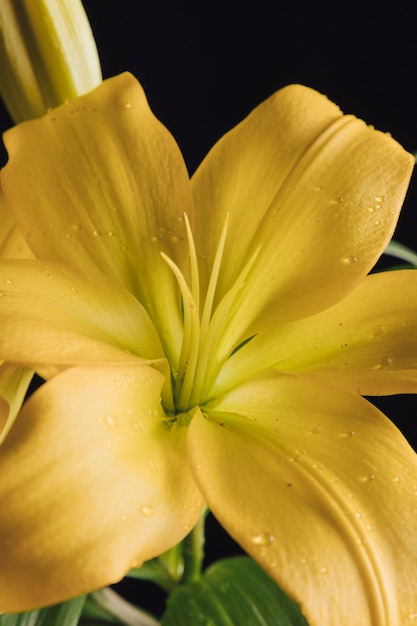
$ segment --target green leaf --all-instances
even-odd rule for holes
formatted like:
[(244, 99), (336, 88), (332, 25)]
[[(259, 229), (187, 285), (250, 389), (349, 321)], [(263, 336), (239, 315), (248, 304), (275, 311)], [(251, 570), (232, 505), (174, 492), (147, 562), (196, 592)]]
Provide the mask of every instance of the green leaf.
[(161, 626), (235, 626), (239, 625), (252, 626), (309, 626), (299, 608), (253, 560), (248, 557), (236, 557), (217, 562), (207, 569), (201, 580), (178, 588), (168, 599), (167, 609), (162, 619)]
[(0, 626), (77, 626), (86, 598), (86, 596), (79, 597), (64, 603), (39, 610), (15, 614), (2, 615), (0, 618)]

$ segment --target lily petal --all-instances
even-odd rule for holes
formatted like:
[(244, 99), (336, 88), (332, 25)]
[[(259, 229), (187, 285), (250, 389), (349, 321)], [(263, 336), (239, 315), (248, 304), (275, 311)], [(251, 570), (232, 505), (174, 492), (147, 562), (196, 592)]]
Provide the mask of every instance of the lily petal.
[(357, 288), (338, 304), (314, 316), (281, 326), (260, 334), (230, 358), (223, 368), (211, 394), (223, 392), (262, 370), (269, 367), (298, 374), (318, 384), (362, 395), (385, 395), (417, 392), (417, 273), (413, 270), (402, 270), (369, 275)]
[(11, 258), (33, 258), (33, 255), (24, 238), (17, 226), (13, 217), (10, 213), (6, 206), (3, 195), (0, 189), (0, 259)]
[(391, 238), (415, 160), (390, 137), (375, 130), (353, 116), (343, 116), (339, 109), (325, 97), (306, 87), (292, 85), (278, 92), (258, 107), (240, 124), (220, 140), (209, 153), (192, 179), (195, 204), (203, 219), (195, 221), (195, 238), (202, 268), (203, 283), (207, 284), (212, 260), (226, 216), (229, 212), (229, 232), (233, 234), (226, 243), (217, 294), (217, 302), (230, 290), (248, 261), (255, 253), (256, 259), (236, 307), (235, 319), (225, 331), (226, 342), (232, 335), (237, 344), (263, 327), (311, 315), (330, 306), (346, 296), (371, 269)]
[(0, 366), (0, 443), (1, 445), (14, 422), (24, 400), (24, 398), (33, 375), (33, 371), (5, 363)]
[(0, 280), (1, 292), (0, 322), (2, 330), (0, 337), (0, 354), (4, 359), (30, 367), (39, 364), (69, 365), (88, 362), (137, 360), (137, 357), (155, 359), (164, 357), (159, 340), (147, 313), (136, 299), (120, 285), (100, 274), (90, 273), (87, 280), (65, 267), (46, 262), (26, 260), (11, 260), (0, 263)]
[(183, 217), (185, 211), (192, 217), (191, 193), (187, 171), (177, 144), (169, 133), (151, 113), (141, 85), (128, 73), (105, 81), (92, 92), (55, 109), (45, 117), (18, 125), (5, 134), (5, 142), (9, 155), (9, 161), (1, 175), (4, 197), (36, 257), (69, 265), (83, 275), (91, 270), (99, 271), (121, 283), (136, 295), (150, 314), (167, 346), (168, 355), (178, 354), (181, 335), (181, 313), (176, 281), (160, 254), (161, 250), (180, 265), (184, 265), (183, 257), (188, 259), (188, 249), (184, 242), (186, 235)]
[(0, 572), (0, 611), (21, 611), (58, 602), (119, 580), (132, 565), (138, 566), (144, 561), (162, 553), (182, 539), (197, 521), (203, 509), (202, 499), (184, 460), (186, 429), (176, 425), (165, 427), (166, 417), (160, 403), (160, 394), (164, 377), (153, 368), (137, 366), (73, 368), (54, 378), (38, 390), (27, 402), (0, 450), (0, 538), (2, 549), (2, 566)]
[(189, 426), (188, 454), (194, 474), (211, 510), (228, 531), (301, 605), (311, 626), (355, 625), (360, 626), (403, 626), (410, 623), (417, 613), (416, 560), (409, 557), (416, 552), (417, 523), (415, 513), (417, 493), (417, 462), (415, 454), (396, 427), (374, 407), (361, 397), (329, 390), (324, 393), (314, 385), (294, 377), (272, 373), (232, 391), (221, 401), (205, 408), (206, 418), (197, 413)]

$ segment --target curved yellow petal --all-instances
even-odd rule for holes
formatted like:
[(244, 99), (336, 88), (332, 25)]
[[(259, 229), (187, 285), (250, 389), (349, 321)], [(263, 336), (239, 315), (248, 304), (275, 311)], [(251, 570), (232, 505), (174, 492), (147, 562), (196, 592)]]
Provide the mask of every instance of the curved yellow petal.
[(417, 562), (417, 520), (415, 514), (417, 498), (417, 457), (401, 434), (387, 418), (361, 397), (319, 388), (295, 377), (272, 373), (237, 389), (222, 400), (204, 408), (205, 416), (196, 413), (189, 427), (188, 454), (193, 472), (210, 508), (225, 528), (301, 605), (311, 626), (332, 626), (339, 624), (362, 626), (406, 626), (417, 613), (415, 573)]
[(164, 552), (183, 538), (196, 522), (203, 509), (202, 500), (184, 459), (186, 429), (177, 425), (168, 428), (165, 424), (166, 417), (160, 403), (160, 393), (164, 378), (160, 373), (146, 366), (73, 368), (49, 381), (28, 400), (0, 450), (0, 541), (2, 548), (2, 565), (0, 569), (0, 611), (21, 611), (58, 602), (119, 580), (129, 568)]
[(5, 142), (9, 155), (9, 161), (1, 175), (4, 196), (35, 255), (46, 260), (64, 262), (84, 275), (92, 268), (114, 278), (136, 294), (155, 322), (169, 354), (177, 354), (181, 332), (181, 314), (176, 282), (171, 271), (160, 255), (161, 250), (181, 266), (188, 253), (183, 216), (185, 210), (192, 218), (191, 193), (187, 172), (178, 147), (170, 134), (151, 113), (141, 86), (131, 75), (126, 73), (106, 81), (90, 93), (55, 109), (43, 118), (21, 124), (6, 133)]
[(75, 364), (85, 362), (136, 360), (136, 356), (154, 360), (164, 356), (159, 340), (147, 313), (136, 299), (120, 285), (100, 274), (90, 273), (86, 279), (65, 267), (45, 262), (30, 260), (11, 260), (0, 263), (1, 306), (0, 311), (0, 355), (6, 360), (28, 366), (62, 364)]
[(6, 363), (0, 364), (0, 446), (11, 428), (24, 400), (24, 398), (33, 375), (33, 371)]
[(314, 382), (345, 391), (358, 393), (362, 395), (384, 395), (417, 392), (417, 271), (386, 272), (368, 276), (347, 298), (333, 307), (309, 319), (294, 323), (285, 329), (278, 340), (280, 355), (275, 364), (278, 368), (300, 373)]
[(369, 275), (357, 288), (338, 304), (314, 316), (281, 326), (260, 334), (230, 358), (223, 368), (212, 390), (212, 395), (224, 392), (264, 369), (271, 367), (301, 375), (316, 383), (344, 391), (367, 395), (384, 395), (417, 392), (417, 275), (416, 270), (402, 270)]
[(2, 194), (0, 189), (0, 259), (11, 258), (33, 258), (33, 255), (26, 242), (22, 234), (17, 226), (13, 217), (7, 208)]
[(256, 259), (237, 303), (235, 317), (225, 332), (225, 342), (232, 336), (237, 344), (267, 325), (307, 316), (329, 307), (350, 292), (372, 267), (392, 236), (414, 163), (413, 157), (407, 153), (388, 135), (378, 132), (352, 116), (343, 116), (338, 108), (317, 92), (294, 84), (278, 92), (258, 107), (240, 124), (220, 140), (210, 152), (192, 179), (196, 210), (201, 219), (196, 219), (195, 237), (205, 283), (225, 218), (229, 214), (229, 227), (217, 295), (217, 301), (231, 288), (245, 265), (255, 253)]

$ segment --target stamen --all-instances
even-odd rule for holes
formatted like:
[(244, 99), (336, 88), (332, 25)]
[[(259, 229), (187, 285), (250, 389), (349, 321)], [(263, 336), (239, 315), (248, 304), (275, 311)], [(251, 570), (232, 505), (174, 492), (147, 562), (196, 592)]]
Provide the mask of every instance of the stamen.
[(193, 384), (198, 357), (200, 338), (200, 324), (198, 312), (198, 308), (194, 300), (193, 296), (181, 271), (175, 263), (165, 254), (161, 252), (162, 257), (172, 270), (177, 280), (182, 295), (184, 310), (184, 324), (183, 337), (177, 372), (175, 378), (175, 384), (174, 397), (177, 410), (186, 411), (189, 407), (189, 399)]
[(233, 321), (241, 302), (241, 292), (248, 276), (259, 254), (260, 248), (257, 248), (243, 268), (230, 290), (222, 298), (213, 313), (215, 297), (225, 245), (230, 215), (227, 215), (214, 258), (200, 322), (199, 307), (200, 287), (197, 255), (191, 228), (187, 215), (184, 215), (190, 256), (190, 271), (191, 289), (177, 264), (165, 254), (161, 253), (162, 257), (174, 273), (181, 292), (184, 314), (182, 344), (177, 369), (173, 374), (174, 380), (174, 399), (176, 412), (187, 412), (194, 406), (199, 405), (205, 402), (222, 365), (229, 357), (240, 338), (233, 327)]
[(191, 288), (191, 292), (196, 305), (199, 306), (200, 297), (199, 292), (199, 278), (198, 263), (194, 240), (193, 237), (191, 227), (189, 222), (188, 215), (184, 212), (184, 217), (188, 242), (190, 257)]
[(212, 270), (211, 272), (202, 314), (201, 322), (202, 336), (207, 332), (210, 322), (216, 288), (220, 270), (221, 262), (224, 250), (227, 233), (229, 218), (229, 213), (227, 213), (226, 218), (214, 259)]
[[(233, 348), (233, 344), (236, 339), (231, 335), (228, 322), (233, 319), (233, 315), (239, 307), (240, 301), (239, 295), (245, 284), (246, 279), (260, 252), (259, 246), (252, 255), (240, 273), (232, 288), (225, 294), (216, 309), (205, 334), (201, 333), (201, 342), (198, 362), (191, 399), (191, 403), (204, 402), (209, 391), (223, 363), (228, 359)], [(228, 335), (225, 342), (225, 335)]]

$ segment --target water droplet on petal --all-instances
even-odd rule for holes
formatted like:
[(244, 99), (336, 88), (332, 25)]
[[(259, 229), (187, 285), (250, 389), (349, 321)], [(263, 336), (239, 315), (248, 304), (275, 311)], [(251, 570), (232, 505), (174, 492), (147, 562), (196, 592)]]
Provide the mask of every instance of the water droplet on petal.
[(143, 516), (147, 517), (151, 517), (153, 515), (154, 511), (153, 507), (149, 505), (144, 505), (140, 507), (140, 512)]
[(112, 428), (115, 427), (116, 423), (116, 419), (111, 415), (106, 415), (104, 419), (105, 423), (110, 427)]
[(341, 261), (343, 265), (352, 265), (357, 262), (357, 257), (348, 255), (342, 258)]
[(388, 357), (386, 357), (381, 359), (380, 366), (381, 369), (387, 369), (392, 363), (392, 359)]
[(340, 437), (343, 438), (349, 438), (355, 435), (355, 432), (353, 431), (346, 431), (348, 432), (341, 433)]
[(375, 338), (380, 336), (385, 333), (385, 328), (384, 326), (380, 326), (376, 328), (375, 329), (373, 332), (373, 337)]
[(267, 546), (273, 543), (275, 539), (274, 536), (266, 532), (260, 532), (250, 537), (250, 540), (252, 544), (260, 546)]
[(373, 474), (369, 474), (360, 478), (360, 482), (364, 483), (366, 482), (370, 482), (374, 480), (375, 479), (375, 475)]

